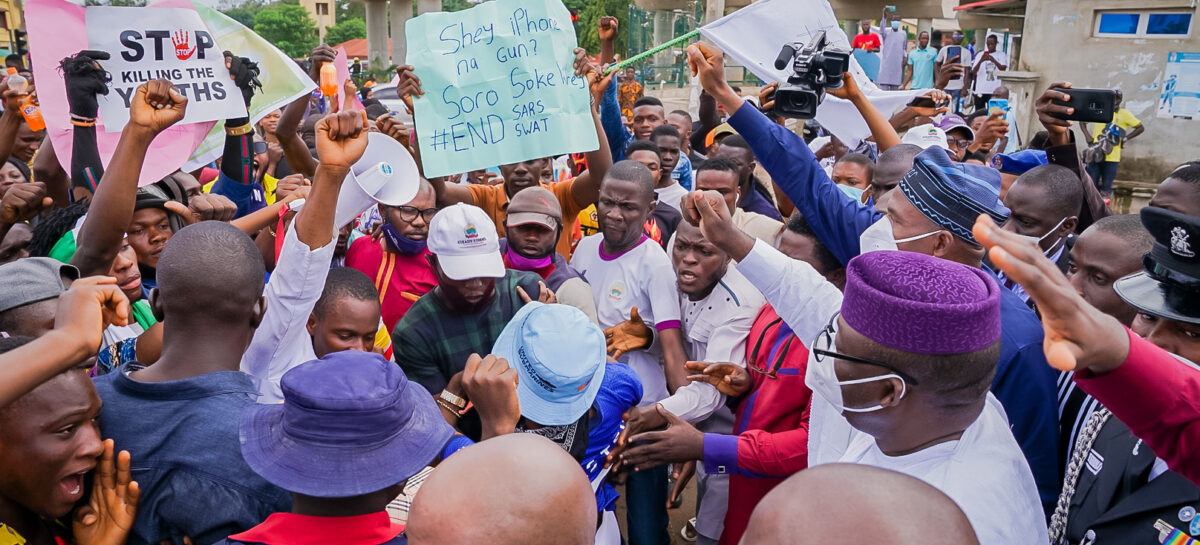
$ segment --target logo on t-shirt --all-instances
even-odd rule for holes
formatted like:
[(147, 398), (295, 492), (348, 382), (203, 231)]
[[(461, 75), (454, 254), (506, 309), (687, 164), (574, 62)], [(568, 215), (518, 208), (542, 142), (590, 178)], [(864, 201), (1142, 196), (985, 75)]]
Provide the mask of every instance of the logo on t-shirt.
[(610, 288), (608, 296), (611, 300), (617, 302), (621, 301), (624, 295), (624, 286), (619, 282), (612, 285)]

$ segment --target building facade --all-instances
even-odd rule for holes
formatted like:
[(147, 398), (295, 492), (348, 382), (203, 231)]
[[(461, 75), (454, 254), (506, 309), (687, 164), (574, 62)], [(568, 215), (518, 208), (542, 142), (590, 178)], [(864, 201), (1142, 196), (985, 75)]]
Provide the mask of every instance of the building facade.
[(318, 30), (318, 36), (321, 42), (325, 43), (325, 35), (328, 28), (336, 25), (336, 5), (334, 0), (299, 0), (299, 4), (306, 9), (315, 22)]

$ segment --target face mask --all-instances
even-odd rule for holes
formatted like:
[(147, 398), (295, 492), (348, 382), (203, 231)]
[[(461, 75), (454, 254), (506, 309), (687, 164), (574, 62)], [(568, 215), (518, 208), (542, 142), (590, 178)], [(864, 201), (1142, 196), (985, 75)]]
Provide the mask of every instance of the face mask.
[(906, 384), (901, 377), (893, 373), (861, 379), (845, 381), (838, 381), (834, 367), (834, 358), (828, 356), (819, 362), (815, 357), (810, 357), (809, 366), (810, 372), (806, 373), (806, 385), (815, 393), (823, 398), (839, 412), (864, 413), (877, 411), (883, 408), (881, 404), (860, 408), (853, 408), (845, 407), (842, 395), (842, 386), (862, 384), (880, 381), (895, 377), (902, 382), (902, 389), (897, 401), (906, 395)]
[[(1042, 242), (1048, 237), (1054, 234), (1063, 224), (1067, 218), (1064, 218), (1045, 234), (1040, 237), (1036, 237), (1025, 235), (1017, 235), (1032, 242), (1040, 247)], [(1050, 250), (1044, 250), (1043, 253), (1046, 254)], [(1055, 239), (1055, 245), (1056, 245), (1059, 239)], [(1051, 245), (1050, 249), (1054, 249), (1054, 245)]]
[(383, 234), (391, 245), (404, 255), (415, 255), (425, 249), (427, 244), (427, 240), (413, 240), (403, 236), (389, 223), (384, 222), (381, 229)]
[(918, 240), (935, 234), (943, 230), (939, 229), (923, 234), (901, 239), (894, 239), (891, 222), (887, 215), (883, 217), (867, 228), (860, 236), (860, 253), (885, 250), (898, 250), (898, 244)]
[(530, 258), (523, 256), (518, 253), (510, 246), (506, 251), (506, 257), (509, 264), (515, 269), (525, 271), (531, 271), (547, 267), (552, 263), (552, 255), (547, 255), (541, 258)]

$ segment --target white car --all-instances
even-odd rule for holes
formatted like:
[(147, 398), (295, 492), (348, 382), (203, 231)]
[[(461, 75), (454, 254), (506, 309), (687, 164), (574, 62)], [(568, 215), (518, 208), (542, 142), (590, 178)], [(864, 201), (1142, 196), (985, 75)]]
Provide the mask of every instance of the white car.
[(376, 85), (372, 87), (372, 97), (376, 99), (392, 113), (394, 117), (407, 124), (411, 124), (412, 118), (411, 114), (407, 112), (405, 105), (397, 93), (397, 86), (393, 83), (388, 82)]

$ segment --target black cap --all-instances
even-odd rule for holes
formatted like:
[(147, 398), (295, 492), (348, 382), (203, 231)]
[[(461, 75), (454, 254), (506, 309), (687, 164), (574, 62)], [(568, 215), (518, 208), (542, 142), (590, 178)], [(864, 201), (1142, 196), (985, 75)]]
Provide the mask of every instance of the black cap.
[(1142, 223), (1155, 239), (1154, 247), (1143, 259), (1146, 270), (1123, 278), (1114, 283), (1115, 292), (1126, 302), (1140, 311), (1167, 319), (1194, 324), (1200, 324), (1200, 218), (1186, 215), (1156, 207), (1146, 207), (1141, 210)]

